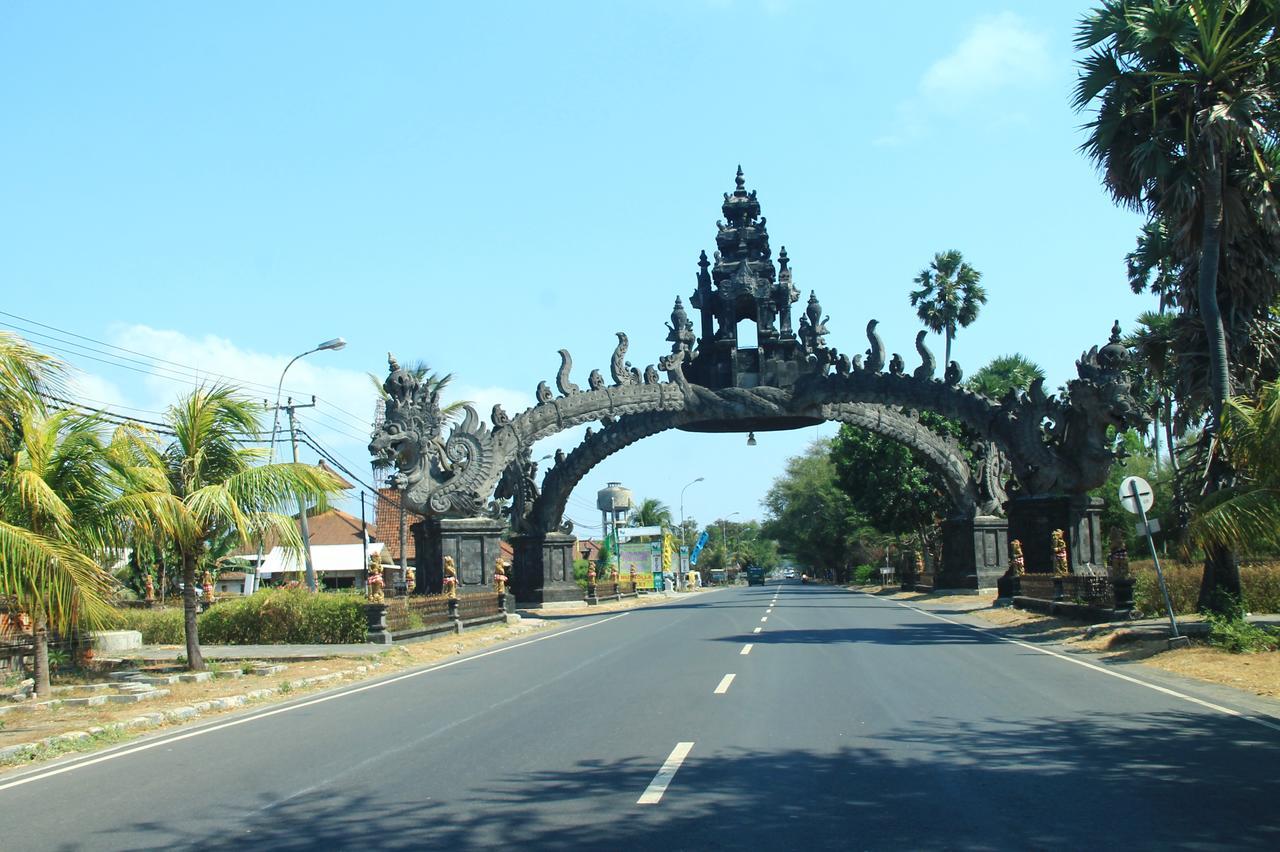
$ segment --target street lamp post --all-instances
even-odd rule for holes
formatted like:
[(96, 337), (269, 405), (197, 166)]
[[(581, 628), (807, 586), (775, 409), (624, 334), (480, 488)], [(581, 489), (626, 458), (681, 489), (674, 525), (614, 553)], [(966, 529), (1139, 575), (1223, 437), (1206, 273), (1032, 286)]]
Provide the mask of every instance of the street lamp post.
[(685, 520), (683, 506), (684, 495), (687, 488), (699, 482), (704, 481), (704, 477), (700, 476), (685, 485), (680, 492), (680, 498), (679, 505), (680, 517), (681, 549), (677, 573), (678, 581), (679, 585), (683, 586), (683, 576), (685, 567), (684, 562), (688, 552), (687, 535), (685, 528)]
[[(288, 369), (301, 358), (318, 351), (336, 351), (345, 348), (346, 342), (343, 338), (339, 337), (322, 342), (315, 347), (292, 358), (281, 372), (273, 408), (274, 414), (269, 446), (268, 464), (273, 464), (275, 460), (274, 451), (279, 424), (280, 404), (283, 382)], [(318, 589), (311, 554), (305, 504), (300, 495), (299, 500), (299, 525), (304, 548), (304, 554), (307, 588), (313, 592)], [(294, 428), (292, 399), (290, 401), (289, 410), (294, 462), (297, 462), (297, 448)], [(258, 559), (258, 567), (262, 565), (264, 542), (260, 540)]]
[(728, 556), (727, 541), (726, 526), (729, 517), (730, 518), (741, 513), (736, 511), (731, 513), (726, 517), (721, 519), (722, 537), (722, 546), (725, 556), (725, 566), (726, 572), (728, 567)]

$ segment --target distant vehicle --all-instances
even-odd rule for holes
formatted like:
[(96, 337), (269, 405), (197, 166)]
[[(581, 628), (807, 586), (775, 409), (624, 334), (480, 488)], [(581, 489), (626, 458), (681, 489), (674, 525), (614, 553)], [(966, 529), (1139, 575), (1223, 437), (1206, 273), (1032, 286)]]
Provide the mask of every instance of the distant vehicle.
[(794, 579), (796, 575), (794, 569), (789, 568), (784, 571), (784, 579)]
[(746, 570), (748, 585), (763, 585), (765, 582), (765, 572), (762, 566), (750, 565)]
[(709, 573), (709, 582), (713, 585), (721, 585), (727, 583), (727, 571), (724, 569), (712, 569)]

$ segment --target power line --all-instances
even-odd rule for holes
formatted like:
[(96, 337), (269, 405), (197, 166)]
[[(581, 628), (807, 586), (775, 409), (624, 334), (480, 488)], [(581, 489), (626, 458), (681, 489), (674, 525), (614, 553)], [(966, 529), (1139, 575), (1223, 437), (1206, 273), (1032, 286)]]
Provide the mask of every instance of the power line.
[[(198, 386), (205, 377), (223, 380), (248, 389), (257, 388), (267, 392), (275, 389), (270, 385), (203, 369), (116, 345), (9, 312), (0, 310), (0, 315), (62, 335), (83, 340), (114, 351), (107, 351), (1, 320), (0, 325), (84, 351), (80, 352), (52, 346), (48, 347), (65, 355), (87, 358), (112, 366)], [(324, 404), (349, 419), (348, 425), (366, 426), (358, 416), (325, 399)], [(115, 352), (127, 353), (148, 360), (142, 361)], [(87, 353), (91, 352), (114, 360), (107, 360)], [(156, 366), (159, 364), (169, 365), (177, 370)], [(300, 391), (285, 389), (290, 393), (302, 395)], [(122, 362), (127, 362), (140, 366), (134, 368)]]

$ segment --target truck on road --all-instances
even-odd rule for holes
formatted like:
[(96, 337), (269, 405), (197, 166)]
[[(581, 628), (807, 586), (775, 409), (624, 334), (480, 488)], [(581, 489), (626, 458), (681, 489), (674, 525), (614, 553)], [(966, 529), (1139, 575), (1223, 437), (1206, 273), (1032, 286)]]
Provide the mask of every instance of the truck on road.
[(748, 585), (763, 585), (765, 582), (765, 572), (763, 567), (756, 565), (749, 565), (746, 570)]

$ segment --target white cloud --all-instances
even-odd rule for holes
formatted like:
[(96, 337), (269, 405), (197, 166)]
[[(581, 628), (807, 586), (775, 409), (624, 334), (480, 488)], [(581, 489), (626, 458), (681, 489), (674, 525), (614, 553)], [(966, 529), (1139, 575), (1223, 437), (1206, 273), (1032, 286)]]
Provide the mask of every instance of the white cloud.
[(1021, 120), (1021, 114), (1010, 106), (1008, 92), (1035, 88), (1047, 81), (1051, 67), (1048, 40), (1044, 34), (1033, 29), (1013, 12), (1004, 12), (979, 19), (950, 53), (933, 62), (922, 74), (913, 96), (897, 104), (889, 117), (889, 132), (875, 140), (879, 145), (893, 145), (925, 135), (930, 129), (930, 119), (940, 113), (952, 117), (964, 114), (988, 124), (1007, 125)]
[(937, 104), (960, 105), (984, 98), (1003, 89), (1035, 85), (1047, 78), (1050, 69), (1046, 36), (1031, 29), (1016, 15), (1010, 12), (980, 19), (951, 53), (936, 61), (926, 70), (919, 83), (919, 91), (924, 97)]

